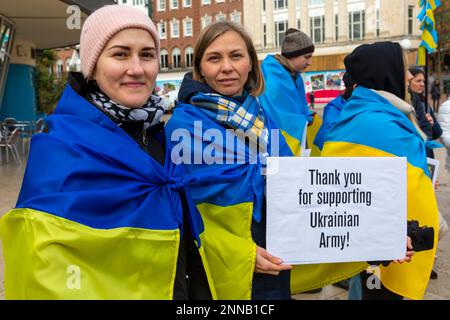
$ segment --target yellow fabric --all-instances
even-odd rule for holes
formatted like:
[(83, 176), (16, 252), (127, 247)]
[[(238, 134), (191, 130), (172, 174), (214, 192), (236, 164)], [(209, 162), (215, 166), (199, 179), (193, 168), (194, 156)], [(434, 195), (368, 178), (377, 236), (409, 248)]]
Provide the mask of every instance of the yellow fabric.
[(426, 64), (426, 58), (427, 52), (425, 47), (421, 46), (419, 46), (418, 51), (417, 65), (421, 66), (425, 66)]
[(217, 299), (234, 300), (238, 300), (251, 299), (252, 283), (253, 274), (255, 266), (256, 252), (256, 246), (252, 239), (251, 232), (251, 228), (253, 204), (251, 201), (230, 206), (220, 206), (207, 203), (202, 203), (197, 206), (202, 216), (204, 224), (204, 231), (201, 237), (204, 250), (204, 255), (209, 275), (215, 290)]
[[(387, 267), (381, 267), (381, 281), (386, 288), (402, 296), (412, 299), (422, 299), (428, 284), (430, 274), (434, 261), (438, 238), (438, 210), (433, 187), (431, 181), (421, 168), (415, 167), (408, 163), (407, 168), (407, 214), (408, 220), (418, 220), (420, 226), (426, 226), (433, 227), (435, 231), (434, 249), (415, 253), (410, 263), (397, 264), (392, 263)], [(347, 156), (370, 157), (392, 157), (393, 155), (377, 149), (362, 145), (343, 142), (327, 142), (324, 147), (322, 154), (324, 156)]]
[(353, 263), (333, 263), (321, 264), (295, 265), (291, 271), (291, 293), (295, 294), (306, 291), (323, 287), (351, 277), (359, 273), (368, 267), (368, 264), (364, 262), (357, 262)]
[(7, 299), (172, 299), (180, 237), (179, 230), (150, 230), (134, 228), (96, 229), (43, 212), (30, 209), (13, 209), (0, 219), (0, 232), (3, 242), (3, 252), (5, 260), (5, 293)]
[(313, 118), (313, 122), (309, 125), (307, 127), (307, 140), (308, 146), (311, 150), (311, 152), (310, 156), (312, 157), (316, 157), (320, 156), (321, 152), (321, 151), (314, 143), (315, 138), (321, 126), (323, 121), (321, 117), (319, 115), (315, 114)]
[(422, 37), (421, 37), (423, 41), (427, 43), (432, 49), (436, 49), (437, 48), (437, 44), (431, 33), (426, 28), (424, 29), (423, 30)]
[(285, 131), (281, 129), (280, 130), (288, 145), (290, 149), (294, 156), (300, 156), (301, 154), (301, 141), (295, 138), (290, 135)]

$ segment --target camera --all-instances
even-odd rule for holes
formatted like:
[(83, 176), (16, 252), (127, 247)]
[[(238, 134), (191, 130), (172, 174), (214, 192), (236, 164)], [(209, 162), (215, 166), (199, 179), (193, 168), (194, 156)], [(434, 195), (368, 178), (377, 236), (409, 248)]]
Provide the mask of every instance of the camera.
[[(425, 226), (420, 227), (418, 221), (412, 220), (407, 222), (407, 234), (411, 239), (413, 250), (416, 252), (428, 250), (432, 249), (434, 245), (434, 228)], [(388, 266), (391, 261), (369, 261), (368, 263), (371, 265), (379, 265)]]

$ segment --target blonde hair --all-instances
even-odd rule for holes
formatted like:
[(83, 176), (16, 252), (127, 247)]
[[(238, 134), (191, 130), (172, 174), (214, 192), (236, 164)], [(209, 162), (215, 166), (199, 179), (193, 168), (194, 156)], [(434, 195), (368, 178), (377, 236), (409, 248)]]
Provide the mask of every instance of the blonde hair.
[(221, 21), (211, 24), (204, 29), (203, 29), (196, 43), (194, 50), (194, 58), (193, 56), (194, 63), (193, 78), (200, 82), (205, 83), (204, 77), (202, 75), (200, 66), (202, 58), (206, 50), (212, 42), (216, 40), (220, 36), (229, 31), (233, 31), (239, 34), (246, 44), (247, 49), (251, 62), (252, 69), (250, 70), (249, 75), (244, 87), (245, 89), (249, 90), (252, 96), (259, 96), (264, 90), (264, 80), (258, 59), (257, 54), (252, 41), (250, 37), (243, 27), (228, 21)]

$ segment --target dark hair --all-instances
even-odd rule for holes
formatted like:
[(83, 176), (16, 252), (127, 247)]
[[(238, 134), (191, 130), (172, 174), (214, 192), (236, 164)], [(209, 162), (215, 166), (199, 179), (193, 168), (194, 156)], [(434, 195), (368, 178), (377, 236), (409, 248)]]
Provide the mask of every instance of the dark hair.
[(264, 90), (264, 80), (258, 59), (258, 57), (251, 38), (245, 30), (244, 28), (237, 24), (227, 21), (221, 21), (209, 25), (201, 32), (194, 49), (194, 58), (193, 56), (194, 63), (193, 78), (198, 81), (204, 83), (204, 79), (201, 73), (201, 67), (200, 69), (201, 60), (206, 50), (212, 42), (220, 36), (229, 31), (233, 31), (239, 34), (245, 42), (250, 59), (252, 68), (247, 81), (244, 87), (249, 91), (251, 95), (256, 96), (260, 95)]
[(425, 73), (421, 68), (415, 67), (411, 68), (409, 68), (409, 71), (412, 75), (414, 77), (419, 74), (423, 74), (421, 75), (425, 76)]
[(354, 85), (356, 84), (348, 72), (345, 72), (343, 76), (343, 81), (345, 85), (345, 90), (342, 96), (344, 98), (342, 99), (348, 100), (352, 94), (352, 93), (354, 89)]

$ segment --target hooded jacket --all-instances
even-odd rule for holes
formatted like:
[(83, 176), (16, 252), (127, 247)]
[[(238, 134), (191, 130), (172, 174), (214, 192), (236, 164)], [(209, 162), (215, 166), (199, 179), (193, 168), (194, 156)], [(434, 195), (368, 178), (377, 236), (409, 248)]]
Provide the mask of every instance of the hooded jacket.
[(385, 42), (371, 45), (363, 45), (355, 49), (345, 60), (347, 70), (358, 85), (347, 103), (343, 109), (337, 122), (327, 135), (327, 139), (322, 154), (324, 156), (361, 157), (407, 157), (407, 220), (417, 220), (420, 226), (425, 226), (433, 227), (435, 231), (434, 248), (430, 250), (418, 252), (414, 255), (410, 263), (394, 264), (381, 268), (380, 280), (386, 288), (395, 293), (413, 299), (422, 299), (428, 284), (429, 276), (433, 265), (437, 242), (438, 211), (433, 187), (428, 172), (423, 134), (401, 110), (401, 106), (394, 106), (397, 102), (406, 103), (398, 98), (404, 98), (405, 76), (401, 49), (399, 45), (394, 43)]

